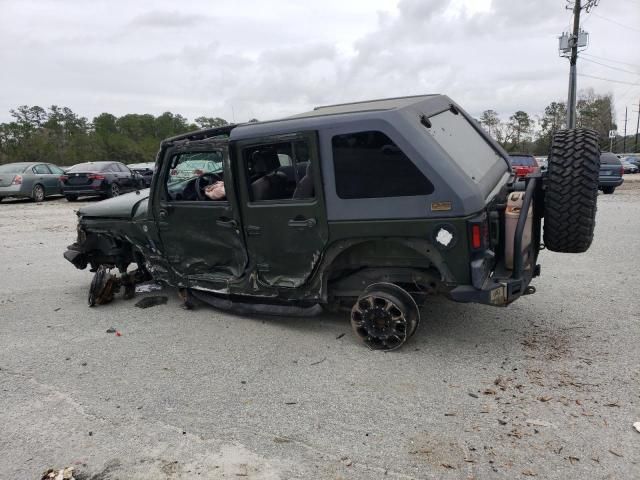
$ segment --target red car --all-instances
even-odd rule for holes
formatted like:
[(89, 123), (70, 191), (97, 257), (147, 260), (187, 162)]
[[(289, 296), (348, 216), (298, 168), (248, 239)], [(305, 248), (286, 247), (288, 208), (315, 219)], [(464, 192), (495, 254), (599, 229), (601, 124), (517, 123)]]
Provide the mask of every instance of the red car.
[(517, 177), (524, 177), (532, 173), (538, 172), (540, 168), (534, 156), (529, 154), (514, 153), (509, 155), (512, 166), (515, 173)]

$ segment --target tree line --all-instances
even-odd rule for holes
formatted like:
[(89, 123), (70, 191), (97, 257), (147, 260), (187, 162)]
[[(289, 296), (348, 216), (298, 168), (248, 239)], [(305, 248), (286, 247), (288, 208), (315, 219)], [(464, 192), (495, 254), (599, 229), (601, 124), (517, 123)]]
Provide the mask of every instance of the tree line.
[[(166, 112), (158, 116), (147, 114), (128, 114), (118, 117), (104, 112), (91, 120), (76, 114), (70, 108), (54, 106), (45, 109), (39, 106), (28, 106), (24, 105), (10, 111), (11, 121), (0, 124), (0, 164), (20, 161), (49, 162), (64, 166), (87, 161), (116, 160), (125, 163), (153, 162), (161, 140), (166, 138), (202, 128), (209, 128), (227, 125), (228, 121), (219, 117), (198, 117), (191, 123), (183, 115)], [(485, 110), (477, 121), (509, 152), (525, 152), (543, 156), (548, 153), (553, 133), (565, 127), (566, 106), (563, 101), (549, 103), (541, 117), (533, 117), (523, 111), (517, 111), (504, 122), (496, 110)], [(610, 94), (600, 95), (591, 90), (581, 91), (577, 104), (577, 127), (592, 128), (599, 132), (602, 150), (609, 150), (608, 131), (616, 129), (613, 113), (613, 100)], [(626, 143), (632, 149), (634, 137), (630, 134)]]
[[(485, 110), (477, 121), (481, 124), (483, 128), (509, 152), (518, 152), (531, 153), (535, 155), (548, 155), (553, 136), (556, 131), (566, 128), (566, 103), (562, 101), (554, 101), (545, 107), (543, 115), (535, 118), (523, 111), (518, 111), (509, 117), (507, 121), (502, 121), (498, 112), (491, 110)], [(613, 98), (611, 94), (598, 94), (591, 89), (580, 91), (576, 105), (577, 115), (576, 126), (580, 128), (588, 128), (596, 130), (600, 137), (600, 146), (603, 151), (608, 151), (610, 147), (609, 130), (617, 130), (613, 104)], [(638, 150), (640, 146), (636, 145), (634, 135), (627, 135), (626, 140), (627, 150)], [(621, 151), (623, 143), (623, 137), (617, 136), (613, 143), (613, 151)]]
[(197, 117), (192, 124), (182, 115), (166, 112), (158, 116), (147, 114), (128, 114), (118, 117), (108, 113), (103, 113), (97, 116), (91, 121), (74, 113), (70, 108), (53, 106), (47, 109), (37, 106), (25, 106), (10, 110), (12, 121), (0, 124), (0, 163), (28, 161), (39, 162), (48, 162), (63, 166), (89, 161), (115, 160), (127, 163), (153, 162), (160, 143), (163, 139), (198, 129), (223, 126), (229, 124), (225, 119), (218, 117)]

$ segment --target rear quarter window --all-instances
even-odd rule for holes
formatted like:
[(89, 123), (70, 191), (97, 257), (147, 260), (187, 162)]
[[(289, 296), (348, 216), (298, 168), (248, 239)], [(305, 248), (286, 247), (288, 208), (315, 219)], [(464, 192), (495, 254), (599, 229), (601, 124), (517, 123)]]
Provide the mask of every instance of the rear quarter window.
[(363, 131), (332, 136), (332, 144), (336, 191), (339, 198), (346, 199), (355, 199), (413, 196), (432, 194), (434, 186), (395, 143), (385, 134), (379, 131)]

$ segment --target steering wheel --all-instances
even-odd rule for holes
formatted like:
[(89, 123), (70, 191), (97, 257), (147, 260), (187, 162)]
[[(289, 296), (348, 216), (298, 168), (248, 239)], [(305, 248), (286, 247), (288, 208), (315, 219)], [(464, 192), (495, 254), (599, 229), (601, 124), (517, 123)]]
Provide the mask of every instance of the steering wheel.
[(216, 173), (204, 173), (196, 178), (195, 183), (195, 189), (199, 200), (208, 200), (203, 190), (208, 186), (213, 184), (217, 181), (223, 181), (222, 176)]

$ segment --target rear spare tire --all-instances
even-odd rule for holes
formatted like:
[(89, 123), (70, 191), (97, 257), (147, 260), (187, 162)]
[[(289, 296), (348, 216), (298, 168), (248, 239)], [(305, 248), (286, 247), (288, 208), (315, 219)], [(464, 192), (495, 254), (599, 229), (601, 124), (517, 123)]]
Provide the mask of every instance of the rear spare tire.
[(600, 151), (597, 131), (586, 129), (571, 129), (557, 132), (554, 136), (548, 161), (548, 169), (545, 182), (544, 243), (548, 250), (564, 253), (584, 253), (592, 243), (595, 221), (600, 161)]

